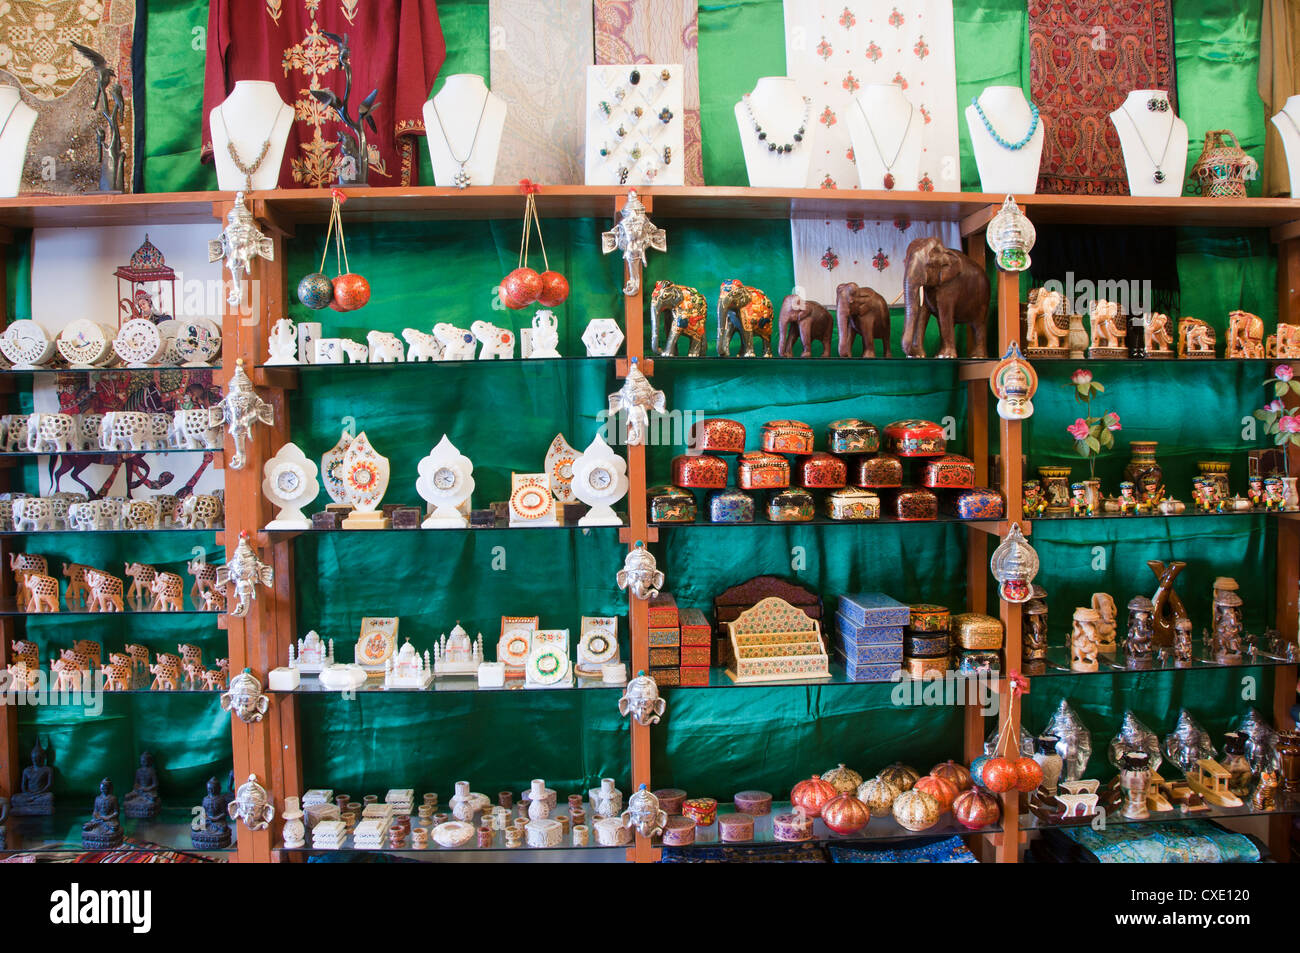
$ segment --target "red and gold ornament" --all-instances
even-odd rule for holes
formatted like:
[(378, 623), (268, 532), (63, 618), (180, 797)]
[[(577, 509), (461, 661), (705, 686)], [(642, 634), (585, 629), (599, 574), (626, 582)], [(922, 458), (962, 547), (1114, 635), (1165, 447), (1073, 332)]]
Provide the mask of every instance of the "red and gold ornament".
[(991, 793), (998, 794), (1007, 792), (1016, 786), (1018, 775), (1014, 762), (1009, 759), (998, 757), (992, 757), (983, 765), (981, 773), (983, 787)]
[(1044, 776), (1041, 766), (1032, 757), (1022, 756), (1014, 760), (1014, 765), (1016, 773), (1016, 780), (1015, 787), (1019, 792), (1027, 794), (1032, 792), (1042, 785)]
[(950, 810), (959, 792), (955, 784), (945, 778), (932, 775), (927, 775), (917, 780), (913, 787), (914, 790), (924, 791), (934, 797), (939, 805), (940, 814)]
[[(329, 224), (319, 272), (307, 275), (298, 284), (298, 299), (303, 305), (316, 311), (328, 307), (339, 312), (353, 311), (364, 307), (370, 299), (371, 291), (368, 281), (359, 274), (351, 272), (347, 256), (346, 245), (341, 218), (341, 206), (348, 198), (341, 189), (333, 189)], [(324, 271), (332, 236), (336, 253), (336, 277), (330, 279)]]
[(964, 766), (952, 760), (948, 760), (934, 766), (930, 773), (935, 776), (944, 778), (952, 783), (958, 791), (964, 791), (972, 786), (971, 772)]
[(954, 819), (968, 829), (977, 830), (995, 823), (1000, 819), (1001, 811), (997, 798), (978, 787), (972, 787), (959, 794), (953, 803), (952, 808)]
[(827, 802), (821, 809), (823, 821), (830, 830), (840, 834), (853, 834), (865, 827), (870, 819), (870, 811), (866, 805), (853, 794), (844, 793), (838, 795)]
[[(523, 231), (518, 262), (518, 266), (503, 279), (499, 287), (500, 300), (508, 309), (517, 310), (536, 302), (546, 307), (556, 307), (565, 301), (569, 294), (569, 284), (562, 274), (550, 270), (547, 258), (534, 196), (540, 191), (540, 185), (523, 178), (518, 185), (526, 200)], [(531, 232), (535, 226), (543, 255), (544, 271), (540, 274), (527, 266)]]
[(833, 785), (814, 774), (810, 779), (802, 781), (795, 785), (791, 792), (791, 802), (794, 807), (802, 808), (807, 816), (814, 818), (821, 816), (822, 809), (827, 803), (839, 794)]

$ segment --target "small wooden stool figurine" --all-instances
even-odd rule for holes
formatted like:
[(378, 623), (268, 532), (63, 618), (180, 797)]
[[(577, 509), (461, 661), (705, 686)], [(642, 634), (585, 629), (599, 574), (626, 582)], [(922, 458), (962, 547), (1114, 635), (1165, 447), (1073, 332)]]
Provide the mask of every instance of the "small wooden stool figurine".
[(1079, 607), (1073, 613), (1071, 637), (1071, 670), (1078, 672), (1098, 672), (1097, 656), (1099, 649), (1097, 630), (1101, 617), (1095, 609)]
[(1128, 667), (1133, 668), (1150, 667), (1153, 651), (1154, 632), (1152, 622), (1154, 607), (1149, 597), (1138, 595), (1128, 603), (1129, 616), (1128, 627), (1124, 644)]

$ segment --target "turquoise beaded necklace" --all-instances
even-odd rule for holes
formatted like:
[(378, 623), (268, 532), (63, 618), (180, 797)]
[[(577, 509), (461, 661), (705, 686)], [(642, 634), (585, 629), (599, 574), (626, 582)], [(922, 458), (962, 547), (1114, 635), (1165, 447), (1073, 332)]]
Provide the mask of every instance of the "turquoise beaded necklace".
[(1025, 147), (1032, 139), (1038, 127), (1039, 121), (1039, 110), (1035, 103), (1029, 102), (1032, 118), (1029, 128), (1025, 135), (1015, 143), (1009, 142), (996, 131), (985, 114), (977, 97), (972, 99), (972, 104), (984, 126), (990, 135), (999, 145), (1011, 151), (1016, 151)]

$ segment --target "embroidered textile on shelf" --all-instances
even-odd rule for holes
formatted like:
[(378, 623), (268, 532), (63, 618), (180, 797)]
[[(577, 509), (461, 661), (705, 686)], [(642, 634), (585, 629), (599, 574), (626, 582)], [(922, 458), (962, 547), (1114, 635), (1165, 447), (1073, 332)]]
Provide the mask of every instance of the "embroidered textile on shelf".
[(1177, 108), (1171, 0), (1104, 0), (1086, 5), (1058, 0), (1029, 0), (1031, 98), (1038, 106), (1044, 123), (1045, 135), (1037, 192), (1057, 194), (1129, 194), (1120, 141), (1109, 116), (1133, 89), (1162, 89), (1168, 91), (1171, 103)]
[(326, 187), (333, 183), (342, 155), (337, 135), (345, 127), (308, 93), (310, 89), (331, 89), (342, 97), (345, 83), (338, 59), (338, 47), (322, 33), (348, 34), (353, 78), (348, 106), (354, 115), (361, 100), (373, 89), (379, 89), (373, 116), (379, 131), (367, 131), (370, 158), (369, 185), (386, 186), (417, 184), (418, 148), (423, 148), (423, 105), (445, 58), (445, 44), (433, 0), (210, 0), (202, 135), (204, 160), (210, 160), (212, 149), (208, 114), (227, 97), (238, 80), (273, 81), (283, 101), (294, 107), (295, 115), (280, 172), (280, 188)]

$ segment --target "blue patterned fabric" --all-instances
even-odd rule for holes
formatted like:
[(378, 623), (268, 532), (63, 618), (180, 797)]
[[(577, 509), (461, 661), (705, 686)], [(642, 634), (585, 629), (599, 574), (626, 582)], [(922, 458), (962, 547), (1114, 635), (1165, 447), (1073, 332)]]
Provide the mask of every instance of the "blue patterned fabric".
[(894, 848), (888, 847), (849, 847), (830, 845), (829, 849), (833, 863), (974, 863), (978, 861), (959, 835), (914, 846)]
[(1255, 863), (1260, 861), (1260, 851), (1249, 838), (1202, 819), (1141, 825), (1113, 825), (1099, 832), (1089, 827), (1060, 828), (1059, 833), (1090, 853), (1101, 863)]

